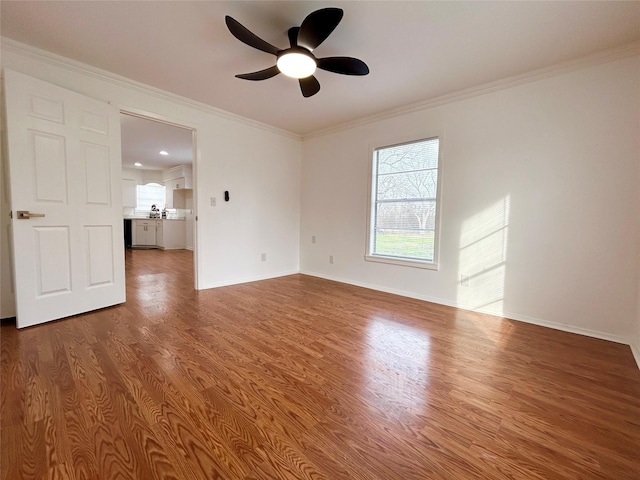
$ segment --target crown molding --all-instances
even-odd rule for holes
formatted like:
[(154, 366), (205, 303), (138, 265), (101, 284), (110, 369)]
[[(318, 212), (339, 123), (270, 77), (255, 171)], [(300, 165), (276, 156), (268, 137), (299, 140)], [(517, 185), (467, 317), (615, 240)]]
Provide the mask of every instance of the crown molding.
[(594, 54), (559, 63), (554, 65), (469, 88), (406, 105), (329, 127), (306, 134), (302, 136), (303, 140), (327, 135), (388, 119), (420, 111), (482, 95), (549, 78), (571, 72), (626, 58), (640, 55), (640, 40), (615, 48), (601, 51)]
[(102, 81), (118, 86), (132, 89), (150, 96), (180, 104), (182, 106), (198, 110), (204, 113), (235, 122), (241, 123), (249, 126), (294, 139), (301, 140), (301, 135), (241, 116), (216, 107), (169, 92), (87, 64), (32, 46), (4, 37), (0, 37), (0, 44), (2, 51), (11, 53), (25, 57)]
[(477, 86), (424, 100), (381, 112), (305, 134), (301, 135), (260, 122), (163, 90), (136, 81), (20, 42), (4, 37), (0, 37), (0, 43), (2, 50), (26, 57), (119, 86), (127, 87), (163, 100), (168, 100), (205, 113), (298, 140), (304, 140), (327, 135), (384, 120), (487, 94), (571, 72), (626, 58), (640, 55), (640, 41), (635, 42), (550, 66)]

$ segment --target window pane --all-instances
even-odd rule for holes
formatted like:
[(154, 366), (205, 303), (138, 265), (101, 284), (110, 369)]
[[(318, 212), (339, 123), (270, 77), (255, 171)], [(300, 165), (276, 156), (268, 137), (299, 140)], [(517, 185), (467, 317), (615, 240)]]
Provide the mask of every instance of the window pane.
[(372, 211), (372, 242), (370, 254), (433, 262), (435, 258), (436, 220), (439, 140), (435, 138), (413, 143), (377, 149), (375, 153), (374, 203)]
[(156, 205), (160, 210), (164, 208), (165, 204), (165, 187), (162, 185), (152, 183), (144, 185), (137, 185), (137, 210), (150, 211), (153, 204)]
[(437, 169), (431, 169), (429, 170), (416, 170), (409, 172), (403, 172), (391, 173), (378, 176), (377, 200), (396, 199), (429, 198), (435, 198), (437, 191)]

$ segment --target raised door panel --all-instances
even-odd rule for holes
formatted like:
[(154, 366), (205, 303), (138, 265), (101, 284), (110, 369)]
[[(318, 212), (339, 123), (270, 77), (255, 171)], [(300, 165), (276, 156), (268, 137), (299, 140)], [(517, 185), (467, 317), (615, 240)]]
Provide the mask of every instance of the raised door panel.
[(50, 295), (70, 294), (72, 290), (71, 269), (70, 234), (69, 228), (65, 226), (58, 227), (34, 227), (36, 253), (35, 260), (37, 283), (37, 298)]
[(29, 111), (29, 115), (33, 117), (61, 124), (65, 124), (64, 103), (60, 98), (50, 97), (37, 94), (30, 94)]
[(66, 204), (68, 200), (67, 183), (67, 150), (64, 137), (43, 132), (30, 130), (28, 135), (33, 167), (35, 171), (34, 200), (38, 202), (52, 202)]
[(134, 245), (143, 245), (146, 240), (146, 233), (145, 226), (137, 221), (134, 221), (135, 225), (133, 231), (133, 236), (132, 240)]
[(109, 117), (103, 112), (92, 110), (83, 107), (81, 116), (80, 127), (82, 130), (107, 136), (109, 133)]
[(83, 143), (82, 148), (83, 152), (86, 182), (86, 200), (88, 204), (107, 206), (111, 206), (111, 180), (109, 158), (109, 150), (106, 146)]
[(113, 250), (113, 228), (108, 224), (103, 226), (89, 226), (85, 227), (86, 235), (86, 249), (88, 257), (87, 262), (88, 267), (87, 284), (88, 288), (110, 285), (114, 283), (114, 259), (112, 254)]
[(148, 224), (147, 231), (147, 241), (146, 245), (153, 246), (157, 245), (157, 230), (156, 223), (151, 221), (149, 226)]

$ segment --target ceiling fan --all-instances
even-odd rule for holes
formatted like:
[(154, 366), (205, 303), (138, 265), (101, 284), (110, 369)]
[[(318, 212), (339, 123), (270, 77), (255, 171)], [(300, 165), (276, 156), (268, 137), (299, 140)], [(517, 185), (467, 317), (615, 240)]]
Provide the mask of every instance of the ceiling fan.
[(303, 97), (309, 97), (315, 95), (320, 89), (320, 84), (313, 74), (317, 68), (335, 73), (349, 75), (366, 75), (370, 72), (368, 66), (360, 59), (349, 57), (334, 57), (316, 58), (311, 52), (317, 47), (332, 33), (343, 17), (343, 10), (339, 8), (324, 8), (313, 12), (304, 19), (300, 27), (291, 27), (288, 31), (290, 47), (282, 50), (272, 45), (258, 37), (230, 16), (225, 16), (225, 22), (229, 30), (237, 39), (254, 48), (276, 56), (276, 65), (263, 70), (250, 73), (236, 75), (237, 78), (256, 81), (269, 79), (280, 73), (298, 79)]

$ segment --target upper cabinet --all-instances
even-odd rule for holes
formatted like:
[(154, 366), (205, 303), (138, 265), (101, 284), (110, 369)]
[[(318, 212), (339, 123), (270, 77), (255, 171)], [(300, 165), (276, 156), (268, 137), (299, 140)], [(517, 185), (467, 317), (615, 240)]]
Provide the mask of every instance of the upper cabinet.
[(136, 195), (136, 188), (137, 184), (136, 180), (130, 179), (122, 179), (122, 199), (123, 207), (132, 208), (136, 207), (137, 200)]
[(185, 165), (181, 165), (165, 171), (163, 173), (165, 180), (167, 208), (172, 208), (185, 209), (185, 198), (184, 191), (193, 188), (192, 174), (192, 170), (191, 166)]

